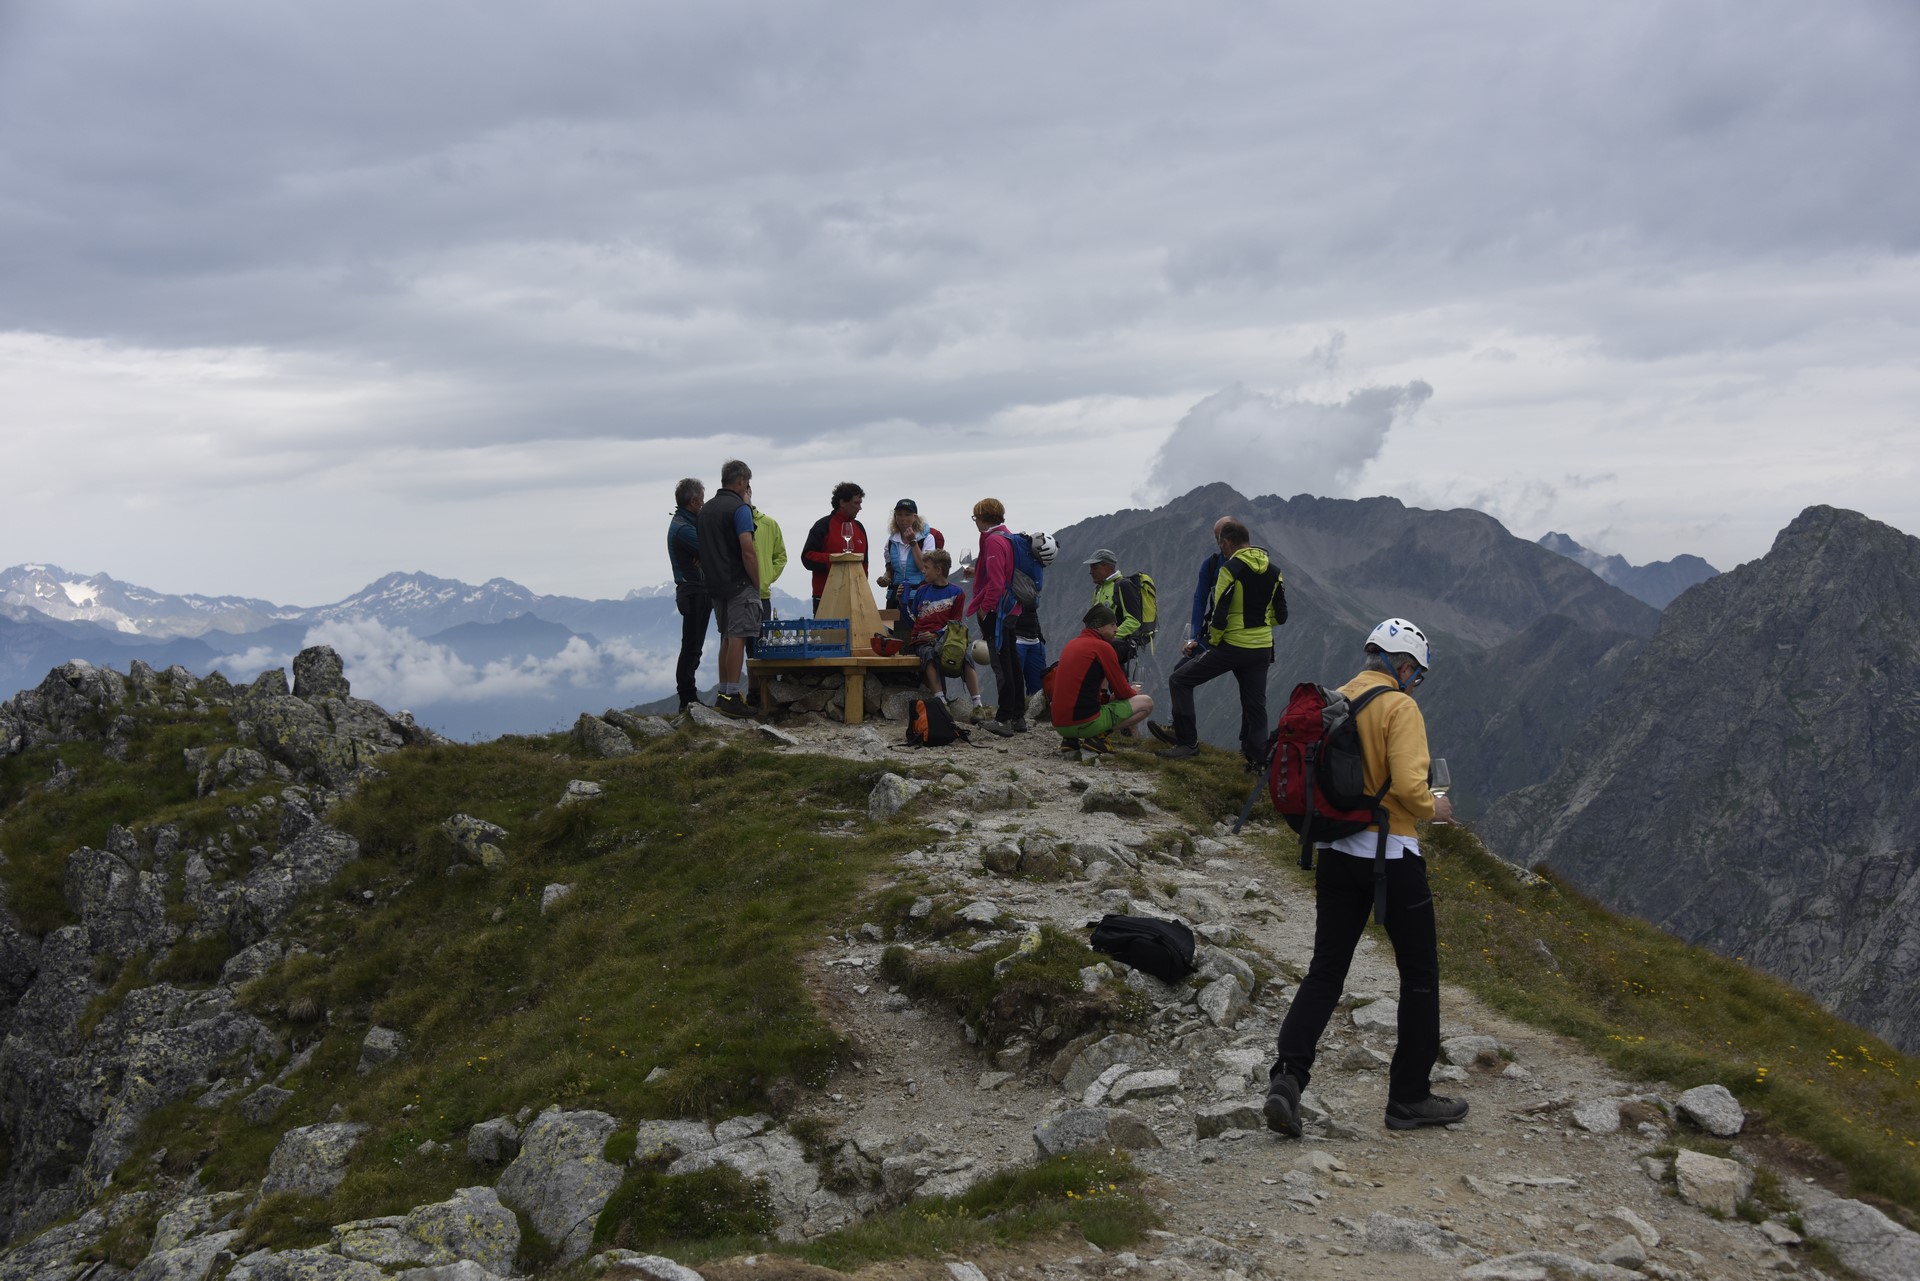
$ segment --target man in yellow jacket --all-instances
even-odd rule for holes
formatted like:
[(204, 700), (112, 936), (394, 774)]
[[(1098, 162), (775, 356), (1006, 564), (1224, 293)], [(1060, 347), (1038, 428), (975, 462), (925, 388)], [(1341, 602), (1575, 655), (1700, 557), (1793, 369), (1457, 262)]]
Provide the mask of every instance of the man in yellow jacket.
[(1248, 769), (1257, 771), (1265, 766), (1270, 725), (1267, 720), (1266, 684), (1273, 657), (1273, 627), (1286, 623), (1287, 610), (1281, 574), (1264, 549), (1251, 546), (1248, 526), (1233, 518), (1218, 523), (1215, 537), (1222, 558), (1208, 606), (1206, 646), (1189, 640), (1184, 651), (1187, 656), (1169, 677), (1174, 744), (1164, 755), (1177, 759), (1196, 755), (1198, 739), (1193, 693), (1198, 686), (1230, 672), (1237, 680), (1241, 709), (1240, 743)]
[[(1451, 821), (1451, 801), (1431, 791), (1429, 747), (1422, 713), (1410, 693), (1425, 678), (1431, 655), (1427, 638), (1413, 623), (1394, 617), (1377, 626), (1366, 640), (1367, 667), (1339, 691), (1350, 700), (1383, 688), (1355, 717), (1364, 763), (1364, 788), (1369, 795), (1380, 795), (1387, 815), (1384, 924), (1393, 947), (1400, 980), (1396, 1050), (1390, 1066), (1386, 1127), (1401, 1130), (1455, 1123), (1468, 1115), (1467, 1103), (1431, 1093), (1430, 1076), (1440, 1045), (1436, 922), (1416, 825), (1428, 820)], [(1375, 865), (1382, 837), (1377, 825), (1320, 847), (1317, 863), (1315, 940), (1311, 963), (1281, 1027), (1264, 1110), (1269, 1129), (1298, 1138), (1300, 1097), (1309, 1080), (1317, 1045), (1341, 995), (1352, 957), (1376, 901)]]

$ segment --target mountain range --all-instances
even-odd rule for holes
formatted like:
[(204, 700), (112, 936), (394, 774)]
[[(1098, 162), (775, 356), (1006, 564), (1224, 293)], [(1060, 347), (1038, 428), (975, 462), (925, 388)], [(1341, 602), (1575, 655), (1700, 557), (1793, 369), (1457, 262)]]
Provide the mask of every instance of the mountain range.
[(1768, 969), (1905, 1050), (1920, 1046), (1920, 732), (1920, 541), (1857, 513), (1813, 506), (1781, 532), (1768, 555), (1685, 592), (1665, 611), (1656, 635), (1590, 716), (1549, 778), (1496, 804), (1484, 831), (1495, 850), (1513, 861), (1545, 866), (1609, 906), (1644, 918), (1683, 938)]
[(1716, 575), (1719, 571), (1700, 557), (1684, 554), (1671, 559), (1635, 566), (1619, 555), (1607, 555), (1587, 549), (1569, 536), (1558, 532), (1549, 532), (1538, 540), (1540, 545), (1576, 561), (1607, 581), (1657, 609), (1662, 609), (1683, 591)]

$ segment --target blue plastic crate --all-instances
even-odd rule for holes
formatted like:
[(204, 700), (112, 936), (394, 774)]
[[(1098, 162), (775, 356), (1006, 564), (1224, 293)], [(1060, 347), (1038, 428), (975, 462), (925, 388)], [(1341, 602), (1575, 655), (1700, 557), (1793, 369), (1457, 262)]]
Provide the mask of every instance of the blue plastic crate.
[(763, 660), (782, 660), (851, 657), (850, 619), (810, 618), (793, 620), (771, 620), (763, 623), (756, 657)]

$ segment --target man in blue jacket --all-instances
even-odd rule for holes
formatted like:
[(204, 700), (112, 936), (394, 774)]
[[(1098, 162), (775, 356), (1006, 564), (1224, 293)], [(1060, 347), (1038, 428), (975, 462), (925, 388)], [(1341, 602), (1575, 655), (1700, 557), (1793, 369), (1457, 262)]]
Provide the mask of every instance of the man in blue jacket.
[[(1236, 518), (1223, 515), (1215, 521), (1212, 530), (1216, 551), (1205, 559), (1200, 566), (1192, 599), (1190, 621), (1181, 657), (1175, 664), (1175, 669), (1208, 650), (1206, 624), (1210, 601), (1224, 558), (1217, 549), (1222, 528)], [(1178, 739), (1172, 726), (1165, 722), (1149, 721), (1146, 726), (1155, 738), (1170, 745), (1177, 744)]]

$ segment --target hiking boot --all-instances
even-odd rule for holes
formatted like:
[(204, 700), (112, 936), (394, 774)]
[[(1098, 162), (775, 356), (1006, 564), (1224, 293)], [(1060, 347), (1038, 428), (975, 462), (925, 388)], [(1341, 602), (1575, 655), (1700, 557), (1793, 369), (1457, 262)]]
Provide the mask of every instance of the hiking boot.
[(1030, 728), (1028, 721), (1024, 718), (1016, 718), (1011, 723), (1011, 733), (1020, 734), (1028, 733)]
[(1429, 1126), (1449, 1125), (1463, 1120), (1468, 1115), (1469, 1105), (1464, 1101), (1438, 1095), (1432, 1095), (1416, 1103), (1388, 1102), (1385, 1114), (1385, 1124), (1390, 1130), (1409, 1130)]
[(1187, 759), (1198, 755), (1199, 749), (1195, 744), (1176, 744), (1161, 755), (1166, 759)]
[(714, 710), (731, 717), (740, 718), (751, 718), (756, 714), (754, 709), (743, 696), (735, 694), (717, 696), (714, 705)]
[(1299, 1117), (1300, 1086), (1293, 1078), (1283, 1072), (1271, 1078), (1263, 1110), (1267, 1127), (1273, 1132), (1291, 1137), (1301, 1137), (1303, 1132)]
[(1177, 739), (1173, 730), (1169, 724), (1148, 720), (1145, 727), (1150, 734), (1161, 742), (1170, 745), (1177, 745)]
[(1077, 753), (1081, 746), (1082, 740), (1062, 736), (1059, 743), (1059, 750), (1063, 753)]
[(1082, 749), (1093, 754), (1111, 754), (1113, 750), (1113, 745), (1109, 734), (1099, 734), (1079, 740), (1079, 744)]
[(981, 728), (992, 734), (1002, 737), (1010, 737), (1016, 732), (1009, 724), (996, 720), (988, 720), (981, 723)]

